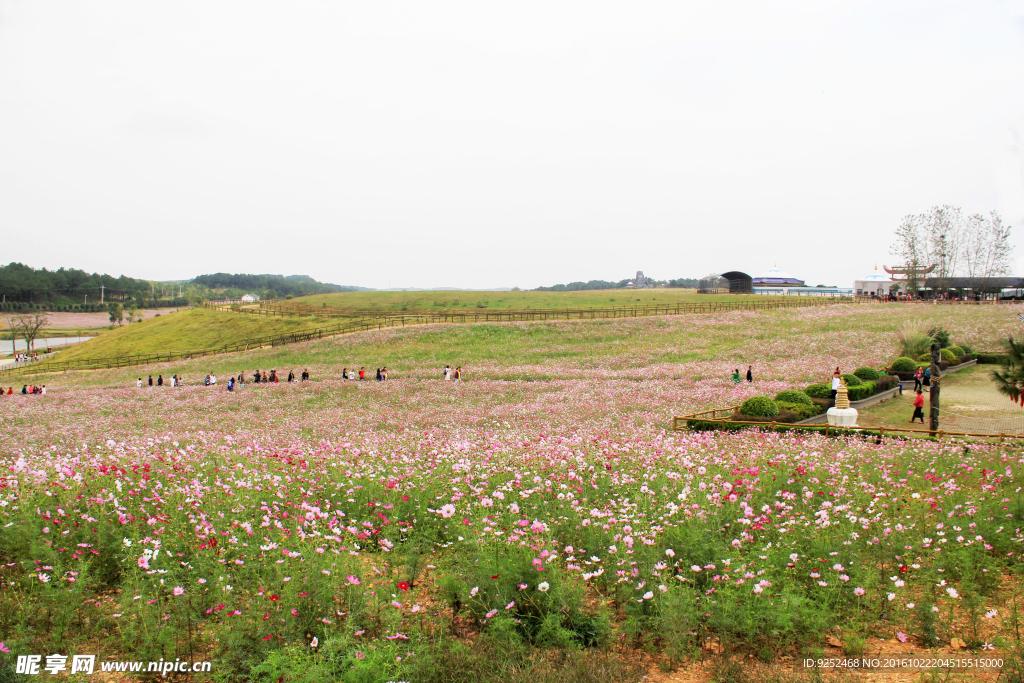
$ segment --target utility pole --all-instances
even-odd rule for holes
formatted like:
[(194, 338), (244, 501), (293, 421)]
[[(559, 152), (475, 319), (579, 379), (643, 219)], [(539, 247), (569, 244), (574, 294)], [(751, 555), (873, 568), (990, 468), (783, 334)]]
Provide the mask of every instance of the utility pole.
[(940, 356), (940, 348), (938, 343), (931, 344), (931, 364), (930, 368), (931, 372), (929, 401), (930, 403), (930, 435), (935, 436), (939, 428), (940, 390), (940, 374), (941, 370), (939, 366)]
[(106, 287), (101, 285), (100, 290), (101, 288), (101, 304), (104, 303), (104, 288)]

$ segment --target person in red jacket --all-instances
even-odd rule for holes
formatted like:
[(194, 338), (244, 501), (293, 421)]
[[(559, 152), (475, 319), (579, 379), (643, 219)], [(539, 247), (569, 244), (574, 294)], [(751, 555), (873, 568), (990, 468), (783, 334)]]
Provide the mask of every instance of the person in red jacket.
[(913, 404), (915, 409), (910, 423), (913, 423), (916, 419), (920, 418), (922, 424), (924, 424), (924, 416), (923, 412), (924, 398), (922, 390), (918, 388)]

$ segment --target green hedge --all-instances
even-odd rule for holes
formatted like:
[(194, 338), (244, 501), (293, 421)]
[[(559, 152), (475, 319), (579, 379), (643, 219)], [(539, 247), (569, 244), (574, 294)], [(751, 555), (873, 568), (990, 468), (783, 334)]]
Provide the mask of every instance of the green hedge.
[(1004, 353), (977, 352), (975, 354), (978, 364), (1001, 364), (1009, 356)]
[(813, 403), (803, 404), (805, 403), (792, 403), (784, 401), (776, 401), (781, 413), (790, 412), (794, 413), (796, 417), (796, 421), (801, 421), (818, 415), (826, 411), (823, 407)]
[[(747, 429), (763, 429), (763, 427), (726, 422), (720, 423), (716, 421), (698, 420), (687, 420), (687, 428), (694, 431), (741, 431)], [(856, 436), (865, 438), (876, 439), (881, 435), (877, 430), (871, 430), (855, 431), (855, 430), (831, 427), (827, 435), (831, 437)], [(822, 435), (826, 434), (825, 427), (817, 425), (788, 425), (776, 424), (773, 431), (782, 432), (790, 431), (809, 432), (814, 432)], [(885, 438), (918, 439), (933, 441), (937, 438), (921, 435), (898, 435), (891, 433), (885, 433)]]
[(954, 345), (946, 348), (956, 357), (962, 357), (966, 355), (966, 351), (961, 347), (957, 345)]
[(766, 396), (756, 396), (746, 400), (741, 406), (739, 412), (745, 415), (760, 417), (776, 417), (779, 413), (779, 407), (774, 400)]
[(776, 402), (783, 402), (796, 404), (813, 405), (813, 402), (809, 396), (804, 392), (796, 390), (784, 390), (775, 397)]
[(848, 386), (848, 396), (850, 401), (857, 401), (865, 399), (876, 393), (876, 383), (869, 381), (858, 385), (852, 386)]
[(869, 381), (877, 380), (881, 375), (877, 370), (867, 367), (860, 367), (855, 370), (853, 374), (862, 380)]
[(803, 392), (812, 398), (825, 399), (831, 398), (831, 387), (827, 384), (820, 383), (809, 385)]
[(850, 387), (860, 385), (862, 382), (861, 378), (851, 373), (845, 373), (840, 376), (846, 381), (847, 386)]

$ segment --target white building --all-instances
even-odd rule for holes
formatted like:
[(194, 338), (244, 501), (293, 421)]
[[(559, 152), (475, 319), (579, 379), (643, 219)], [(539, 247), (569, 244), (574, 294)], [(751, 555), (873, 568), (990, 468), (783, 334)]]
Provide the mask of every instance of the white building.
[(255, 294), (246, 294), (241, 297), (241, 301), (244, 303), (254, 303), (259, 301), (260, 297)]
[(854, 290), (857, 295), (881, 295), (889, 292), (891, 286), (896, 283), (885, 275), (878, 272), (877, 265), (874, 272), (868, 276), (862, 279), (855, 280), (854, 285)]

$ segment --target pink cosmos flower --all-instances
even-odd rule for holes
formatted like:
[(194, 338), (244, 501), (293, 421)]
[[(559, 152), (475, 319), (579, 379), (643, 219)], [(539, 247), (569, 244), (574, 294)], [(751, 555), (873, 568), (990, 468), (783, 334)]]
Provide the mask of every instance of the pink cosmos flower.
[(180, 586), (176, 586), (173, 590), (173, 594), (176, 596), (180, 596), (181, 595), (185, 592), (184, 588)]

